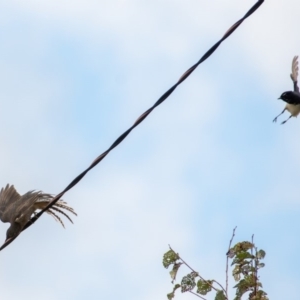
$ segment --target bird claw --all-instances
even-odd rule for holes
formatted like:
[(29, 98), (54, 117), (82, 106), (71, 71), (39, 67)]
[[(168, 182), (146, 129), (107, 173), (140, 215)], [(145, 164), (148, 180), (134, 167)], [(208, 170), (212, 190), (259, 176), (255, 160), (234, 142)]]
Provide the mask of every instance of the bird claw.
[(284, 121), (280, 124), (282, 125), (286, 123), (286, 121)]
[(277, 118), (278, 117), (274, 118), (273, 122), (277, 122)]

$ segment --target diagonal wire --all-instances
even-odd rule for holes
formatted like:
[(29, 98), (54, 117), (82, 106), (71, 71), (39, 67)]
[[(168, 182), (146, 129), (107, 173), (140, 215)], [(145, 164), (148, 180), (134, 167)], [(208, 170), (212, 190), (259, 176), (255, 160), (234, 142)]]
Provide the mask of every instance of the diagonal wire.
[[(201, 57), (199, 61), (187, 70), (172, 87), (168, 90), (158, 99), (154, 105), (143, 113), (139, 117), (132, 126), (128, 129), (120, 136), (116, 140), (109, 148), (95, 159), (90, 166), (86, 169), (73, 180), (62, 192), (55, 196), (51, 202), (28, 222), (23, 229), (24, 230), (33, 224), (44, 212), (55, 204), (66, 192), (72, 188), (92, 169), (105, 158), (108, 153), (122, 142), (133, 129), (138, 126), (141, 122), (145, 120), (148, 115), (158, 106), (169, 97), (176, 88), (186, 79), (190, 76), (192, 72), (216, 50), (224, 40), (228, 38), (239, 26), (242, 22), (257, 10), (264, 1), (265, 0), (258, 0), (243, 17), (231, 26), (226, 32), (220, 40), (216, 43)], [(0, 251), (10, 244), (14, 239), (10, 239), (1, 246)]]

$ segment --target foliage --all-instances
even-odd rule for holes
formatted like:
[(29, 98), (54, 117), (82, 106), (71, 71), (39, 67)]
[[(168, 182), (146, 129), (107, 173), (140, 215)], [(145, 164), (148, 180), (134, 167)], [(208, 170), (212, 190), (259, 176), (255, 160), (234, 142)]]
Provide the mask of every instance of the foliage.
[(240, 242), (231, 247), (232, 240), (235, 234), (235, 228), (229, 244), (229, 249), (227, 253), (226, 278), (226, 284), (225, 288), (217, 281), (213, 279), (211, 280), (204, 279), (200, 274), (193, 269), (170, 247), (170, 250), (165, 253), (163, 257), (163, 264), (165, 268), (172, 266), (170, 273), (172, 280), (172, 284), (176, 280), (176, 276), (181, 266), (184, 265), (191, 271), (189, 273), (182, 277), (180, 284), (175, 284), (172, 292), (167, 295), (168, 299), (171, 300), (175, 297), (175, 291), (180, 288), (182, 293), (189, 292), (202, 299), (206, 300), (206, 298), (202, 297), (214, 292), (214, 300), (229, 300), (228, 295), (228, 269), (229, 261), (231, 258), (232, 276), (237, 283), (234, 287), (235, 291), (235, 296), (233, 300), (241, 300), (243, 296), (247, 296), (249, 300), (269, 300), (267, 293), (262, 290), (262, 284), (259, 279), (258, 273), (259, 269), (263, 268), (266, 265), (260, 261), (267, 255), (263, 249), (258, 251), (254, 243), (248, 241)]

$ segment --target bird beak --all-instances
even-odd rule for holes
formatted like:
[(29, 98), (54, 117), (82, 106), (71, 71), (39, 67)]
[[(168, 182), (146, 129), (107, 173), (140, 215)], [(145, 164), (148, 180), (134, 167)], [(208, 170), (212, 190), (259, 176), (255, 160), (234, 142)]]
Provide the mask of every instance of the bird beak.
[(13, 238), (8, 238), (5, 240), (5, 244), (11, 240)]
[(15, 238), (7, 238), (3, 245), (0, 247), (0, 252), (2, 250), (12, 242)]
[(281, 100), (281, 97), (279, 97), (278, 100)]

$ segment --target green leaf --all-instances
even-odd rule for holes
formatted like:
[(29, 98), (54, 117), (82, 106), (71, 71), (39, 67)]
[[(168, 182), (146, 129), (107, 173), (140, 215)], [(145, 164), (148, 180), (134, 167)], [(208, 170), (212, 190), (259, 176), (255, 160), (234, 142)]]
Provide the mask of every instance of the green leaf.
[(233, 247), (235, 252), (237, 253), (243, 251), (248, 251), (248, 250), (253, 248), (254, 246), (255, 245), (247, 241), (242, 242), (238, 243)]
[(211, 287), (211, 286), (213, 282), (212, 280), (207, 280), (199, 279), (197, 283), (197, 293), (202, 294), (200, 295), (205, 295), (209, 292), (210, 292), (212, 288)]
[(255, 258), (255, 256), (254, 256), (248, 252), (244, 251), (241, 251), (237, 253), (231, 265), (238, 264), (242, 264), (242, 263), (244, 264), (249, 263), (251, 262), (246, 259), (250, 259), (251, 260)]
[(235, 252), (234, 248), (230, 248), (226, 254), (229, 258), (233, 258), (235, 254)]
[(263, 259), (265, 257), (266, 253), (264, 250), (259, 250), (256, 254), (257, 258), (259, 259)]
[(236, 258), (237, 258), (242, 261), (242, 260), (249, 259), (253, 259), (254, 257), (253, 255), (248, 252), (244, 251), (239, 252), (236, 256)]
[(175, 296), (174, 292), (170, 292), (172, 293), (167, 294), (167, 298), (170, 300), (172, 300)]
[(182, 263), (178, 262), (180, 263), (176, 263), (173, 265), (173, 269), (169, 272), (172, 279), (172, 284), (176, 278), (176, 277), (178, 270)]
[(237, 299), (240, 299), (243, 295), (245, 293), (249, 291), (253, 285), (252, 282), (248, 282), (248, 278), (246, 279), (244, 279), (240, 280), (238, 284), (233, 287), (236, 288), (236, 295)]
[(264, 263), (260, 263), (256, 266), (259, 268), (262, 268), (266, 265)]
[(227, 299), (223, 291), (221, 290), (219, 290), (216, 294), (215, 300), (227, 300)]
[(167, 268), (172, 264), (176, 263), (176, 262), (179, 258), (178, 254), (177, 254), (172, 250), (170, 250), (164, 254), (163, 259), (163, 265), (166, 269)]
[(191, 272), (191, 273), (183, 277), (181, 283), (181, 291), (183, 292), (190, 291), (196, 286), (195, 277), (199, 276), (197, 275), (199, 274), (195, 272)]
[(170, 300), (171, 300), (175, 297), (175, 293), (176, 289), (180, 288), (180, 285), (178, 284), (177, 283), (174, 287), (172, 292), (168, 294), (167, 293), (167, 298)]
[(269, 300), (269, 298), (268, 298), (266, 293), (264, 291), (260, 290), (256, 291), (256, 293), (253, 292), (249, 294), (249, 300)]
[(236, 265), (232, 272), (232, 274), (234, 278), (235, 281), (239, 281), (241, 277), (241, 271), (239, 265)]

